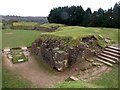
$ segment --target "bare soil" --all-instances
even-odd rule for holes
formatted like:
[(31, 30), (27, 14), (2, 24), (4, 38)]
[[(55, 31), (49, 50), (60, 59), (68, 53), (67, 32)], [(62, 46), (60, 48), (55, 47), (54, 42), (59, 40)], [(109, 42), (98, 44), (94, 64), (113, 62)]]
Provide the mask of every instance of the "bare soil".
[[(104, 72), (110, 71), (112, 69), (104, 65), (99, 67), (95, 66), (92, 66), (91, 62), (89, 62), (85, 60), (78, 62), (71, 67), (70, 67), (64, 71), (63, 72), (59, 72), (54, 70), (50, 71), (51, 68), (47, 68), (47, 69), (43, 67), (41, 60), (36, 60), (36, 58), (31, 55), (29, 58), (30, 59), (29, 61), (17, 64), (12, 64), (12, 63), (7, 57), (5, 54), (1, 54), (3, 55), (3, 63), (6, 68), (12, 72), (19, 74), (20, 76), (32, 82), (34, 86), (35, 85), (38, 88), (43, 88), (47, 87), (45, 88), (51, 87), (56, 84), (60, 83), (64, 81), (69, 77), (72, 76), (76, 76), (76, 74), (78, 78), (85, 81), (85, 80), (90, 81), (88, 80), (92, 80), (99, 76)], [(40, 62), (41, 64), (37, 63)]]

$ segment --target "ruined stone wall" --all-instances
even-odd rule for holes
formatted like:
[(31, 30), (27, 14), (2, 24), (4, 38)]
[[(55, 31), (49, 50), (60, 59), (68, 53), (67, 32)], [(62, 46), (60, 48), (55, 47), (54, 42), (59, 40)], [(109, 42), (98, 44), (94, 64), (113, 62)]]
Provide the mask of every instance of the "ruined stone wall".
[(82, 60), (86, 58), (88, 58), (95, 55), (95, 54), (100, 52), (101, 49), (100, 48), (97, 43), (97, 39), (93, 36), (89, 36), (91, 37), (86, 37), (79, 40), (80, 44), (73, 46), (72, 46), (68, 44), (66, 44), (69, 43), (69, 42), (64, 41), (64, 39), (57, 40), (56, 38), (52, 39), (46, 39), (44, 40), (40, 38), (36, 40), (36, 41), (32, 43), (31, 50), (31, 52), (35, 54), (39, 57), (41, 58), (52, 67), (57, 69), (57, 70), (61, 71), (68, 67), (73, 65), (75, 63), (80, 60)]

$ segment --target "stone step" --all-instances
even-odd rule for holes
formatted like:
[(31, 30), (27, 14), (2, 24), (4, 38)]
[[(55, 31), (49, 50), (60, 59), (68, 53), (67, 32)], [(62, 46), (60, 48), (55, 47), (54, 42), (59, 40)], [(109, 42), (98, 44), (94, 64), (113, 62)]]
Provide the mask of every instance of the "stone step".
[(117, 61), (119, 60), (119, 58), (109, 55), (110, 54), (101, 53), (100, 55), (107, 58)]
[(120, 54), (120, 52), (112, 49), (110, 48), (105, 48), (104, 51), (107, 51), (115, 53)]
[(113, 63), (115, 63), (117, 62), (113, 60), (100, 55), (98, 55), (98, 59), (99, 58), (105, 61)]
[(96, 60), (101, 62), (109, 66), (114, 66), (112, 64), (106, 61), (102, 60), (98, 58), (96, 58)]
[(109, 51), (104, 51), (102, 52), (116, 57), (120, 57), (120, 55)]
[(115, 50), (120, 51), (120, 48), (119, 47), (109, 46), (107, 47)]

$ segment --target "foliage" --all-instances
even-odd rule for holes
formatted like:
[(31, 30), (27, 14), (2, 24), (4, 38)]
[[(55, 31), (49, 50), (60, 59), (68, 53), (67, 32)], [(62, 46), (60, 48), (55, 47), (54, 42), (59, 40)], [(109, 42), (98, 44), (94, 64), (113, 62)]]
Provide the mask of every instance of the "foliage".
[(70, 7), (61, 7), (55, 8), (52, 10), (51, 11), (49, 15), (48, 19), (50, 23), (58, 23), (70, 25), (76, 25), (81, 24), (83, 19), (83, 15), (84, 11), (82, 7), (80, 6), (74, 7), (76, 6), (72, 6)]
[(113, 10), (112, 8), (107, 10), (103, 10), (102, 8), (99, 8), (98, 11), (95, 11), (92, 13), (90, 8), (88, 8), (85, 10), (81, 7), (83, 6), (74, 6), (68, 7), (69, 6), (54, 8), (50, 11), (50, 13), (48, 17), (48, 21), (51, 23), (57, 23), (69, 25), (80, 25), (85, 26), (100, 27), (105, 27), (120, 28), (120, 2), (115, 4)]

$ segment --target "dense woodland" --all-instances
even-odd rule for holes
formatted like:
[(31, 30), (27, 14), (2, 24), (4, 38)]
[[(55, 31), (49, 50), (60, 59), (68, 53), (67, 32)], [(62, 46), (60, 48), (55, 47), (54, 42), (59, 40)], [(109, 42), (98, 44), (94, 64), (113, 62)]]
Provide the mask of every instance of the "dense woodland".
[(54, 8), (50, 11), (50, 13), (48, 17), (48, 21), (51, 23), (59, 23), (69, 25), (78, 25), (90, 27), (105, 27), (120, 28), (120, 2), (118, 3), (116, 3), (113, 8), (109, 8), (108, 10), (104, 10), (101, 8), (97, 9), (99, 10), (97, 11), (92, 12), (91, 9), (92, 8), (88, 8), (85, 10), (81, 7), (83, 6), (75, 6), (67, 7), (69, 6)]

